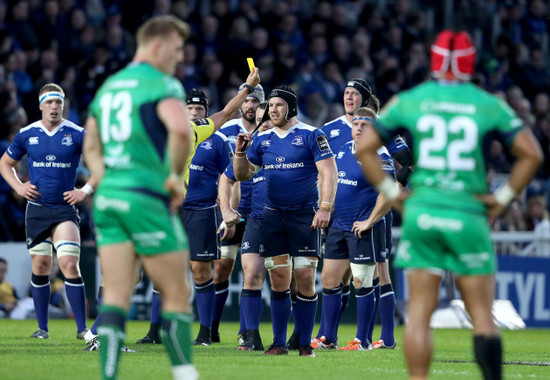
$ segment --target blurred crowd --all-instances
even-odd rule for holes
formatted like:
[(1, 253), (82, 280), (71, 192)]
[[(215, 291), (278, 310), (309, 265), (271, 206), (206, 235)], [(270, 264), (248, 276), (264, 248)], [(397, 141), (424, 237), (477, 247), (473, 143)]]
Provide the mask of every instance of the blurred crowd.
[[(4, 152), (10, 141), (20, 128), (40, 118), (37, 99), (38, 88), (49, 82), (59, 83), (66, 92), (65, 117), (78, 124), (85, 120), (88, 104), (105, 78), (131, 61), (135, 47), (134, 33), (139, 25), (151, 16), (172, 13), (190, 23), (193, 37), (186, 43), (184, 63), (179, 64), (176, 75), (187, 89), (200, 88), (208, 94), (211, 114), (222, 108), (235, 93), (247, 74), (246, 57), (253, 57), (261, 71), (262, 84), (267, 92), (277, 84), (291, 84), (299, 95), (299, 119), (318, 127), (343, 114), (342, 96), (347, 78), (363, 77), (372, 84), (383, 105), (391, 96), (429, 78), (429, 48), (436, 33), (445, 28), (464, 28), (473, 35), (478, 49), (475, 83), (506, 100), (540, 141), (545, 153), (545, 163), (524, 196), (494, 226), (495, 230), (533, 230), (540, 221), (547, 219), (550, 188), (550, 72), (548, 68), (548, 6), (544, 0), (457, 0), (453, 1), (419, 0), (159, 0), (149, 1), (117, 0), (0, 0), (0, 153)], [(24, 200), (17, 198), (4, 181), (0, 178), (0, 241), (24, 239)], [(500, 144), (495, 140), (487, 150), (487, 162), (493, 179), (509, 172), (511, 165)]]

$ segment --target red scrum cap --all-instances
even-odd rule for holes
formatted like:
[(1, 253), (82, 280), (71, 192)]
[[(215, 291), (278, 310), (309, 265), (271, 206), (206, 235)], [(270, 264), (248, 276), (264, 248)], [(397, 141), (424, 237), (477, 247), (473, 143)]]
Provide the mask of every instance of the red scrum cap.
[(434, 43), (431, 48), (431, 70), (434, 77), (440, 79), (450, 79), (469, 80), (474, 72), (476, 49), (468, 33), (462, 31), (456, 32), (447, 30), (439, 33)]

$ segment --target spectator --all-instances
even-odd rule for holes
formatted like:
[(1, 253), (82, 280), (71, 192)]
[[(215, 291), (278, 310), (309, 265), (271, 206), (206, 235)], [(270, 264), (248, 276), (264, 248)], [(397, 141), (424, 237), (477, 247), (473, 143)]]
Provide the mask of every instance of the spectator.
[(8, 269), (8, 262), (4, 258), (0, 257), (0, 317), (9, 316), (11, 312), (17, 305), (17, 296), (15, 290), (11, 284), (6, 280), (6, 276)]

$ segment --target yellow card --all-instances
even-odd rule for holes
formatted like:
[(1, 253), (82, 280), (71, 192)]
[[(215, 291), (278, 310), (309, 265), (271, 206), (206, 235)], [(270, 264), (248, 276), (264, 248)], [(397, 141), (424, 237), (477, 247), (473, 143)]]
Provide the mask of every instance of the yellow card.
[(247, 60), (250, 71), (252, 71), (255, 66), (254, 63), (253, 58), (247, 58)]

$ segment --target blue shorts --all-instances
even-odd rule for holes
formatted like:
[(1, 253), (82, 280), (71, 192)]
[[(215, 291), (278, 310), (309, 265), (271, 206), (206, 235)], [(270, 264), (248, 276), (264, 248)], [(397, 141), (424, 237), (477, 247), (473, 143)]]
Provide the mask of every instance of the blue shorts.
[(265, 207), (261, 227), (261, 237), (265, 251), (259, 253), (263, 257), (270, 257), (288, 254), (292, 256), (302, 256), (319, 257), (320, 245), (320, 230), (310, 228), (315, 212), (314, 208), (310, 208), (295, 210), (276, 210)]
[[(241, 245), (243, 239), (246, 223), (247, 225), (247, 220), (245, 217), (245, 221), (237, 224), (234, 236), (230, 239), (221, 241), (221, 245), (224, 246)], [(222, 218), (220, 214), (220, 224), (223, 219)]]
[(385, 227), (383, 221), (380, 221), (370, 230), (363, 234), (361, 238), (357, 238), (352, 231), (345, 231), (334, 227), (330, 227), (327, 236), (323, 258), (327, 259), (342, 260), (349, 259), (351, 263), (362, 264), (368, 263), (385, 262), (386, 255), (385, 244)]
[(253, 218), (249, 217), (246, 222), (246, 225), (244, 233), (243, 240), (241, 247), (241, 254), (254, 253), (258, 254), (260, 252), (261, 238), (261, 228), (262, 218)]
[(52, 233), (54, 227), (63, 222), (70, 221), (74, 222), (79, 228), (80, 224), (80, 217), (77, 208), (69, 205), (55, 208), (47, 207), (31, 203), (27, 203), (25, 217), (27, 249), (29, 249), (43, 242), (47, 239), (51, 237)]
[(217, 207), (197, 210), (189, 209), (184, 209), (183, 214), (182, 221), (189, 241), (190, 259), (197, 261), (210, 261), (220, 259), (221, 255), (220, 242), (217, 232), (218, 226), (218, 214), (219, 212)]

